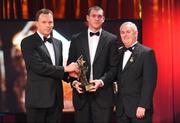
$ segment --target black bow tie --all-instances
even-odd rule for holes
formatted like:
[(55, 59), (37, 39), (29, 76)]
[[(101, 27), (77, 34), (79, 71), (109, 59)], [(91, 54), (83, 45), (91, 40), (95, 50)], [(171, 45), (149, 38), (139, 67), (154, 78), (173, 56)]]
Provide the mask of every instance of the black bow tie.
[(132, 50), (132, 47), (126, 48), (127, 47), (123, 47), (123, 51), (126, 52), (128, 50), (132, 52), (133, 48)]
[(95, 33), (91, 32), (90, 33), (91, 38), (93, 35), (99, 36), (100, 34), (99, 30), (98, 32)]
[(128, 50), (132, 52), (137, 45), (137, 43), (132, 46), (128, 48), (124, 47), (123, 46), (123, 51), (126, 52)]
[(52, 43), (52, 40), (50, 36), (50, 38), (42, 37), (44, 38), (44, 42), (49, 41), (47, 42)]

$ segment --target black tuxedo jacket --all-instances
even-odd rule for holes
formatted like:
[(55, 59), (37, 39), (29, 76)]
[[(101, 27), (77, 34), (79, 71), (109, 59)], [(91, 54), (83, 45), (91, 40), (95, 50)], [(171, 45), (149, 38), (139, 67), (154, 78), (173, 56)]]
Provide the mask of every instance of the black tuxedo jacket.
[[(94, 101), (98, 104), (97, 105), (104, 108), (104, 107), (108, 107), (113, 106), (113, 82), (116, 76), (117, 72), (118, 58), (117, 37), (114, 35), (104, 30), (102, 30), (96, 52), (93, 64), (93, 79), (99, 79), (103, 80), (104, 84), (104, 86), (93, 93), (88, 93), (88, 92), (81, 94), (79, 94), (73, 87), (73, 102), (75, 109), (79, 109), (89, 100)], [(83, 55), (84, 59), (85, 60), (88, 67), (87, 77), (89, 81), (89, 78), (91, 69), (90, 64), (90, 57), (88, 41), (88, 31), (86, 30), (82, 32), (73, 36), (72, 38), (70, 47), (69, 51), (68, 64), (77, 60), (80, 55)]]
[(40, 37), (37, 33), (23, 39), (21, 45), (22, 53), (25, 61), (27, 72), (27, 79), (26, 92), (25, 101), (26, 107), (37, 108), (46, 108), (50, 107), (55, 104), (55, 100), (56, 102), (60, 108), (63, 108), (63, 94), (62, 83), (61, 81), (63, 77), (64, 73), (64, 69), (62, 66), (62, 60), (63, 62), (62, 55), (62, 43), (58, 40), (52, 37), (53, 42), (52, 43), (54, 47), (55, 55), (55, 62), (56, 66), (53, 66), (51, 60), (50, 55), (45, 45)]
[(121, 56), (121, 61), (119, 66), (118, 79), (117, 84), (118, 82), (118, 92), (117, 111), (117, 115), (121, 115), (123, 111), (124, 110), (126, 114), (130, 117), (135, 117), (136, 111), (136, 110), (138, 106), (143, 107), (148, 111), (146, 112), (152, 112), (153, 110), (153, 95), (156, 84), (157, 76), (157, 66), (154, 53), (153, 50), (140, 44), (141, 43), (137, 43), (134, 50), (133, 50), (131, 55), (126, 65), (122, 71), (122, 67), (123, 55), (124, 54), (122, 49), (118, 50)]

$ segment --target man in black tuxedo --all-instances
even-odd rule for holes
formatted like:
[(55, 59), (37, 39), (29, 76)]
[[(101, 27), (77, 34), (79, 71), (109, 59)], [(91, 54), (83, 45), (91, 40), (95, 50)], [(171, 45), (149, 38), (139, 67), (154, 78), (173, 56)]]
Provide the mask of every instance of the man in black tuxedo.
[(153, 105), (153, 96), (156, 85), (157, 77), (157, 66), (154, 51), (150, 48), (144, 46), (137, 41), (138, 32), (137, 28), (135, 24), (131, 22), (124, 22), (120, 27), (120, 34), (124, 47), (120, 47), (119, 49), (120, 57), (121, 59), (119, 68), (117, 84), (118, 84), (117, 102), (116, 106), (117, 123), (151, 123), (152, 121)]
[(62, 66), (62, 42), (54, 38), (50, 34), (54, 25), (53, 18), (53, 14), (51, 10), (45, 9), (40, 9), (36, 14), (36, 20), (37, 32), (23, 39), (21, 43), (21, 47), (23, 56), (25, 61), (27, 72), (27, 80), (26, 91), (25, 102), (27, 115), (27, 119), (28, 123), (58, 123), (61, 121), (61, 117), (63, 106), (63, 89), (61, 80), (62, 80), (65, 73), (66, 75), (68, 71), (70, 76), (76, 77), (74, 73), (78, 72), (78, 68), (77, 63), (72, 63), (65, 67)]
[(117, 71), (118, 59), (118, 49), (117, 45), (116, 45), (118, 41), (116, 36), (102, 29), (102, 25), (105, 19), (104, 14), (102, 8), (96, 6), (89, 8), (88, 13), (86, 17), (88, 24), (88, 29), (85, 30), (73, 36), (71, 42), (69, 51), (68, 64), (78, 59), (81, 54), (86, 62), (84, 63), (88, 66), (88, 70), (86, 76), (90, 83), (94, 83), (94, 86), (90, 87), (90, 91), (85, 91), (81, 88), (81, 84), (78, 80), (72, 81), (73, 91), (73, 103), (75, 110), (75, 119), (76, 123), (110, 123), (113, 110), (113, 82), (116, 76)]

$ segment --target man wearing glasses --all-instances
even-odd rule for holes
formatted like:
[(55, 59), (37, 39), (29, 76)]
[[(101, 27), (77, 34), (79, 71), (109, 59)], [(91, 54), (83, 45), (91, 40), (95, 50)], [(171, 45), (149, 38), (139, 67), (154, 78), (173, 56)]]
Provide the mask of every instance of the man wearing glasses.
[(71, 63), (72, 61), (76, 61), (81, 54), (88, 68), (86, 76), (88, 81), (94, 85), (90, 87), (90, 89), (85, 91), (82, 89), (81, 82), (77, 79), (71, 79), (72, 84), (73, 88), (73, 103), (75, 110), (75, 119), (76, 123), (107, 123), (111, 122), (112, 115), (113, 109), (113, 82), (116, 76), (117, 71), (118, 59), (118, 49), (116, 44), (118, 40), (116, 36), (102, 29), (102, 25), (105, 19), (103, 9), (97, 6), (92, 6), (94, 7), (89, 8), (88, 13), (86, 17), (88, 24), (88, 29), (81, 32), (77, 34), (73, 35), (70, 46), (69, 52), (69, 56), (67, 64)]

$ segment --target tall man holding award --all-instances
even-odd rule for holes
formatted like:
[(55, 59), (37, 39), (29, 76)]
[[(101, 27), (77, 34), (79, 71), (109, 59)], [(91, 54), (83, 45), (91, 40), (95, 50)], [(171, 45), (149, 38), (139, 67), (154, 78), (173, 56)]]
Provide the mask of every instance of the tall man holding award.
[(73, 102), (75, 110), (75, 119), (76, 123), (110, 123), (112, 118), (113, 108), (114, 103), (113, 102), (114, 99), (113, 94), (113, 82), (116, 76), (117, 71), (118, 59), (117, 37), (114, 35), (102, 29), (102, 25), (105, 19), (103, 9), (97, 6), (89, 8), (88, 13), (86, 17), (88, 24), (88, 29), (81, 32), (77, 34), (73, 35), (69, 51), (69, 56), (67, 64), (72, 62), (77, 61), (80, 69), (79, 79), (68, 78), (72, 82), (73, 90)]

